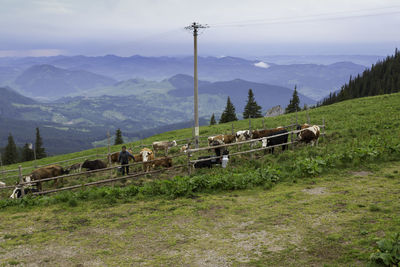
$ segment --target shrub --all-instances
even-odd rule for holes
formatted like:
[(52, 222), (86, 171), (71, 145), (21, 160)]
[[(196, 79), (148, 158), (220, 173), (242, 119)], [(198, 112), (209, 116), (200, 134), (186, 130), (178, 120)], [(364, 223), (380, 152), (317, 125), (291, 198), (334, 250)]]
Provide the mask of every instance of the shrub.
[(370, 266), (400, 266), (400, 233), (398, 233), (393, 236), (390, 236), (377, 242), (378, 247), (377, 252), (370, 254)]

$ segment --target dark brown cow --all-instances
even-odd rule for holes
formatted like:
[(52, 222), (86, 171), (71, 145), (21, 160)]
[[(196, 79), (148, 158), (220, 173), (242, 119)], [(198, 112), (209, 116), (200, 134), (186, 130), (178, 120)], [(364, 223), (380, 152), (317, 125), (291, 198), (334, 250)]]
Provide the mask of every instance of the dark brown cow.
[(95, 159), (97, 160), (87, 160), (82, 164), (82, 168), (86, 168), (89, 171), (101, 169), (107, 168), (107, 164), (105, 163), (101, 160)]
[(277, 132), (284, 130), (284, 128), (282, 127), (278, 127), (273, 129), (257, 130), (254, 130), (252, 133), (252, 139), (257, 139), (269, 136)]
[(152, 163), (153, 163), (153, 167), (155, 167), (159, 166), (168, 168), (172, 167), (172, 158), (170, 157), (163, 157), (155, 159)]
[[(25, 177), (26, 182), (38, 180), (60, 176), (69, 172), (65, 170), (59, 165), (51, 165), (44, 167), (40, 168), (33, 171), (30, 176)], [(41, 182), (37, 182), (37, 187), (39, 191), (42, 191), (42, 186)], [(58, 179), (54, 179), (54, 186), (57, 187), (58, 185)], [(60, 178), (62, 184), (62, 177), (61, 179)]]

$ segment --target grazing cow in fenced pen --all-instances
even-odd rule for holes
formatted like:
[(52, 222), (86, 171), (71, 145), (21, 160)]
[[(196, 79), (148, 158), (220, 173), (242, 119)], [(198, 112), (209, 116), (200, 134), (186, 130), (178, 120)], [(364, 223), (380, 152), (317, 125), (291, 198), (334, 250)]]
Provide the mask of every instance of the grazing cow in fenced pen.
[(162, 158), (158, 158), (154, 160), (152, 166), (153, 168), (158, 166), (163, 167), (169, 168), (172, 167), (172, 158), (170, 157), (160, 157)]
[[(274, 131), (270, 133), (267, 137), (269, 137), (268, 139), (264, 140), (262, 140), (263, 147), (266, 147), (278, 145), (287, 143), (288, 141), (288, 132), (286, 129), (280, 128), (276, 128), (281, 130)], [(288, 149), (288, 145), (286, 144), (287, 145), (282, 145), (282, 151), (284, 151), (286, 149)], [(274, 152), (274, 147), (272, 147), (270, 150), (273, 155)]]
[(25, 195), (31, 193), (38, 192), (40, 191), (36, 188), (28, 187), (16, 187), (13, 191), (11, 195), (10, 194), (10, 198), (15, 199), (20, 198), (22, 195), (22, 190), (24, 190), (24, 193)]
[(164, 156), (167, 156), (168, 154), (168, 150), (172, 147), (177, 146), (177, 142), (175, 140), (173, 141), (157, 141), (152, 143), (153, 148), (155, 154), (158, 151), (164, 151)]
[[(151, 162), (148, 161), (151, 161), (155, 159), (154, 154), (152, 150), (147, 148), (143, 148), (140, 152), (141, 158), (142, 156), (143, 167), (143, 171), (148, 172), (150, 170), (151, 166)], [(148, 162), (150, 162), (149, 163), (145, 163)]]
[(222, 141), (225, 144), (227, 144), (235, 142), (235, 135), (225, 134), (227, 135), (220, 135), (212, 136), (208, 137), (208, 143), (210, 147), (211, 145), (211, 143), (216, 140)]
[(240, 142), (244, 141), (249, 140), (252, 138), (252, 133), (248, 130), (244, 130), (236, 132), (235, 137), (236, 142)]
[[(29, 175), (25, 177), (24, 178), (24, 182), (28, 182), (37, 185), (37, 189), (42, 192), (42, 182), (34, 182), (42, 179), (55, 177), (67, 174), (70, 172), (68, 170), (64, 170), (60, 165), (52, 165), (44, 167), (35, 170)], [(58, 180), (60, 179), (55, 179), (54, 182), (54, 187), (58, 187)], [(20, 189), (21, 191), (21, 187), (18, 186), (13, 190)], [(15, 196), (13, 197), (14, 193), (9, 197), (14, 198), (15, 198)], [(22, 188), (26, 189), (28, 189), (23, 186)], [(60, 180), (61, 180), (62, 183), (62, 177)]]
[(84, 160), (86, 161), (82, 164), (81, 168), (84, 168), (88, 170), (86, 171), (89, 171), (101, 169), (107, 168), (107, 164), (101, 160), (97, 159), (95, 160)]
[[(212, 164), (217, 162), (216, 161), (216, 160), (210, 158), (214, 156), (201, 156), (197, 158), (199, 159), (197, 160), (205, 160), (203, 161), (197, 162), (194, 164), (194, 168), (212, 168)], [(204, 159), (209, 159), (207, 160)]]
[(76, 163), (67, 168), (68, 172), (74, 171), (81, 172), (81, 163)]
[(320, 135), (320, 127), (316, 125), (314, 125), (306, 128), (302, 128), (300, 134), (299, 132), (297, 140), (300, 142), (303, 142), (307, 144), (309, 143), (313, 146), (318, 144), (318, 140)]

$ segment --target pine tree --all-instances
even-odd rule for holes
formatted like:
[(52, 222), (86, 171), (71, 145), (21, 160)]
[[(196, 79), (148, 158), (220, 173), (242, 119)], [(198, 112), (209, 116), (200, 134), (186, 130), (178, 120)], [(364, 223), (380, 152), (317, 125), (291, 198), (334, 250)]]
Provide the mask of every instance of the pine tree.
[(38, 159), (45, 158), (47, 156), (45, 152), (45, 148), (43, 146), (43, 142), (41, 137), (40, 134), (39, 128), (36, 128), (36, 136), (35, 147), (34, 147), (36, 154), (36, 158)]
[(216, 123), (215, 117), (214, 113), (213, 113), (210, 120), (210, 125), (215, 125)]
[(256, 103), (252, 89), (249, 89), (248, 94), (248, 100), (243, 113), (243, 117), (244, 119), (253, 118), (258, 118), (262, 117), (261, 108), (262, 110), (261, 106), (260, 106)]
[(30, 161), (34, 159), (34, 152), (30, 147), (30, 145), (26, 143), (23, 148), (22, 151), (22, 161)]
[(298, 111), (302, 110), (301, 109), (299, 105), (300, 105), (300, 102), (297, 91), (297, 86), (295, 86), (295, 87), (292, 98), (290, 101), (289, 105), (286, 108), (285, 113), (292, 113)]
[(17, 148), (12, 135), (11, 136), (11, 132), (8, 137), (8, 143), (5, 149), (4, 156), (4, 164), (8, 165), (9, 164), (13, 164), (18, 162), (18, 157)]
[(235, 107), (234, 106), (231, 102), (230, 97), (228, 97), (227, 102), (227, 104), (224, 111), (223, 112), (220, 119), (220, 123), (224, 123), (233, 121), (237, 121), (237, 119), (235, 111)]
[(119, 128), (116, 130), (115, 139), (114, 145), (119, 145), (124, 143), (122, 136), (122, 133), (120, 129)]

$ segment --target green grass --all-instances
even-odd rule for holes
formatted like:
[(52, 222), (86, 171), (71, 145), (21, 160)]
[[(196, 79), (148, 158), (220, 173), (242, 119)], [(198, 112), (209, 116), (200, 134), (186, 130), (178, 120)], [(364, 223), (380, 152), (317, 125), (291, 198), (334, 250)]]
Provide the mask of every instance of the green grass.
[[(174, 176), (180, 173), (162, 175), (153, 181), (154, 177), (146, 177), (138, 181), (128, 181), (128, 186), (95, 188), (62, 193), (50, 196), (13, 201), (0, 201), (0, 264), (7, 265), (33, 262), (39, 265), (126, 265), (139, 264), (151, 266), (170, 265), (293, 266), (362, 266), (366, 265), (370, 254), (376, 250), (376, 241), (386, 236), (400, 231), (400, 208), (398, 200), (400, 161), (400, 93), (353, 100), (310, 110), (311, 123), (321, 124), (324, 117), (327, 125), (326, 135), (317, 147), (298, 146), (291, 150), (273, 155), (256, 154), (254, 160), (249, 156), (232, 157), (228, 169), (199, 170), (192, 176)], [(146, 144), (156, 140), (171, 140), (191, 137), (191, 128), (161, 134), (142, 141)], [(106, 147), (40, 160), (40, 164), (96, 153), (106, 153)], [(296, 118), (294, 114), (265, 119), (267, 127), (292, 124)], [(231, 123), (201, 128), (201, 136), (231, 131)], [(234, 122), (235, 129), (247, 129), (248, 121)], [(95, 177), (81, 177), (74, 182), (102, 179), (102, 175)], [(261, 128), (262, 119), (252, 120), (253, 128)], [(298, 115), (299, 123), (306, 122), (306, 114), (302, 111)], [(18, 252), (21, 248), (30, 252), (34, 257)], [(44, 250), (50, 253), (36, 254)], [(25, 218), (29, 218), (29, 228)]]

